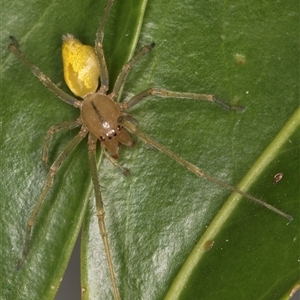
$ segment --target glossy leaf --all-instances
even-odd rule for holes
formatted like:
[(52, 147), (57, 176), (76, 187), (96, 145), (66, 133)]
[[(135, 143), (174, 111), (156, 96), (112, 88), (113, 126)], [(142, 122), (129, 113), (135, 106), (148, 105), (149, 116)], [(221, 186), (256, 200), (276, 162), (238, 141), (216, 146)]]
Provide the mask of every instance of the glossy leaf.
[[(213, 105), (196, 101), (154, 98), (135, 107), (130, 113), (138, 120), (140, 128), (182, 157), (200, 167), (206, 172), (233, 185), (238, 185), (251, 168), (259, 170), (259, 158), (291, 119), (299, 104), (299, 38), (297, 22), (299, 18), (296, 1), (264, 3), (256, 0), (227, 3), (200, 1), (148, 1), (144, 17), (143, 10), (146, 1), (116, 1), (107, 27), (104, 46), (112, 83), (122, 66), (134, 52), (138, 32), (142, 29), (137, 48), (155, 41), (157, 47), (139, 62), (128, 78), (121, 100), (125, 100), (148, 87), (155, 86), (177, 91), (213, 93), (225, 101), (246, 106), (245, 113), (230, 112)], [(248, 192), (294, 216), (292, 223), (243, 198), (225, 222), (215, 225), (216, 215), (230, 204), (229, 192), (213, 184), (198, 178), (162, 154), (137, 140), (134, 149), (123, 149), (119, 162), (131, 170), (130, 176), (125, 177), (104, 158), (99, 171), (113, 261), (122, 299), (162, 299), (174, 290), (173, 299), (227, 299), (276, 299), (286, 297), (299, 279), (299, 126), (295, 125), (295, 132), (284, 131), (287, 140), (279, 149), (267, 150), (273, 157), (262, 169), (260, 175), (249, 177)], [(62, 79), (62, 66), (60, 56), (61, 35), (71, 32), (85, 43), (93, 44), (96, 28), (104, 7), (104, 1), (75, 3), (70, 1), (32, 1), (12, 2), (4, 1), (1, 15), (2, 25), (2, 101), (1, 118), (4, 126), (1, 140), (2, 162), (2, 189), (1, 196), (2, 222), (1, 231), (2, 243), (1, 262), (3, 299), (50, 299), (54, 297), (84, 218), (82, 253), (84, 299), (112, 299), (111, 286), (105, 257), (95, 215), (92, 188), (87, 162), (87, 145), (84, 141), (65, 163), (56, 178), (54, 186), (43, 206), (32, 235), (30, 253), (23, 268), (18, 272), (15, 267), (22, 250), (27, 220), (41, 191), (46, 174), (40, 161), (41, 148), (47, 129), (53, 124), (78, 118), (78, 112), (53, 96), (6, 48), (10, 33), (18, 39), (23, 52), (55, 82), (67, 91)], [(173, 282), (199, 240), (207, 250), (188, 276), (187, 281)], [(76, 134), (76, 130), (60, 134), (53, 142), (50, 157), (52, 161), (70, 138)], [(284, 175), (280, 182), (273, 184), (273, 176), (281, 171)], [(213, 228), (219, 233), (212, 239), (204, 240)]]

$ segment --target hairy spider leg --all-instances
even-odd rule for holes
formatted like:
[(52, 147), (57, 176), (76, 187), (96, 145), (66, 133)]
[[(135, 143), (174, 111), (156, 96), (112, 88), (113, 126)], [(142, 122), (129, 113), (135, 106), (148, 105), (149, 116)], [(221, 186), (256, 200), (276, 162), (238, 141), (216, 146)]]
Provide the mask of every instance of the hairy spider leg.
[(143, 47), (142, 48), (138, 53), (136, 56), (135, 56), (130, 60), (123, 66), (121, 71), (118, 76), (114, 85), (112, 93), (111, 92), (112, 98), (117, 97), (119, 93), (121, 88), (127, 77), (131, 69), (139, 59), (143, 58), (142, 57), (153, 49), (155, 45), (155, 43), (151, 43), (150, 45), (147, 45)]
[(97, 30), (96, 37), (96, 42), (100, 42), (101, 43), (103, 42), (104, 34), (104, 28), (108, 19), (108, 17), (110, 13), (112, 6), (114, 2), (114, 0), (107, 0), (103, 15), (101, 21)]
[(104, 246), (110, 274), (113, 290), (115, 300), (120, 299), (113, 267), (110, 249), (108, 241), (107, 231), (104, 219), (105, 215), (102, 198), (101, 196), (99, 180), (97, 167), (96, 160), (96, 148), (97, 138), (91, 133), (89, 133), (88, 140), (88, 156), (91, 174), (92, 179), (94, 187), (96, 206), (97, 213), (98, 223)]
[(82, 125), (79, 121), (66, 121), (58, 124), (52, 125), (49, 129), (46, 135), (43, 146), (42, 151), (42, 161), (47, 171), (48, 170), (49, 170), (48, 160), (48, 156), (50, 144), (52, 139), (53, 135), (61, 131), (65, 130), (69, 130), (74, 129)]
[(143, 100), (147, 98), (152, 96), (156, 96), (164, 98), (183, 99), (188, 99), (201, 100), (210, 102), (215, 103), (227, 109), (232, 110), (244, 110), (244, 106), (232, 106), (218, 99), (213, 95), (182, 92), (176, 92), (163, 89), (159, 88), (150, 88), (138, 94), (131, 98), (128, 102), (124, 103), (121, 104), (123, 109), (126, 110), (131, 108), (138, 103)]
[(125, 118), (121, 117), (119, 121), (128, 131), (137, 136), (146, 144), (149, 144), (176, 161), (176, 162), (180, 164), (196, 175), (196, 176), (204, 178), (221, 186), (228, 190), (230, 190), (239, 194), (263, 206), (289, 220), (289, 221), (293, 220), (293, 217), (279, 210), (273, 206), (244, 192), (238, 189), (237, 188), (217, 179), (217, 178), (211, 176), (202, 171), (201, 169), (190, 163), (168, 149), (149, 136), (144, 133), (137, 128), (136, 125), (126, 120)]
[(105, 59), (103, 47), (104, 29), (106, 23), (114, 1), (112, 0), (108, 0), (105, 7), (104, 14), (99, 25), (96, 35), (95, 45), (95, 49), (98, 59), (100, 70), (100, 80), (101, 84), (100, 89), (96, 92), (99, 93), (106, 93), (109, 87), (109, 76)]
[[(152, 96), (156, 96), (165, 98), (184, 99), (188, 99), (201, 100), (215, 103), (227, 109), (232, 110), (244, 110), (244, 106), (233, 106), (222, 101), (213, 96), (215, 95), (180, 92), (171, 91), (160, 88), (150, 88), (131, 98), (128, 102), (119, 104), (122, 110), (128, 110), (141, 101), (147, 98)], [(154, 42), (150, 44), (143, 47), (142, 48), (139, 53), (124, 65), (116, 80), (112, 93), (110, 94), (111, 98), (115, 98), (117, 96), (131, 69), (139, 59), (149, 52), (156, 46)]]
[(116, 168), (120, 169), (123, 174), (125, 175), (129, 175), (129, 169), (122, 166), (117, 162), (117, 160), (112, 157), (108, 152), (104, 145), (101, 142), (101, 148), (103, 152), (106, 157)]
[(80, 101), (68, 94), (62, 90), (52, 82), (50, 78), (48, 77), (36, 66), (20, 51), (18, 43), (16, 39), (12, 36), (10, 36), (10, 38), (12, 42), (9, 46), (9, 50), (23, 62), (32, 72), (40, 81), (40, 82), (50, 90), (63, 101), (77, 108), (81, 107), (81, 101)]
[(27, 224), (25, 241), (23, 249), (22, 256), (18, 263), (17, 268), (21, 268), (28, 254), (29, 242), (32, 228), (34, 225), (37, 215), (44, 200), (53, 184), (54, 178), (56, 174), (65, 160), (72, 151), (81, 141), (88, 133), (86, 126), (82, 126), (78, 134), (68, 143), (51, 166), (46, 178), (45, 184), (39, 199), (35, 206)]

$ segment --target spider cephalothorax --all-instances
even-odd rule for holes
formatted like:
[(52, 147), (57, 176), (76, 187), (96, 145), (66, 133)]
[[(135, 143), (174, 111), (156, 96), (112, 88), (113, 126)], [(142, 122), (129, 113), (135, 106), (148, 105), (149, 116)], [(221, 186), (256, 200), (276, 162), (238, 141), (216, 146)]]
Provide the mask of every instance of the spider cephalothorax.
[(93, 93), (86, 96), (83, 101), (81, 109), (81, 118), (82, 122), (88, 129), (92, 134), (100, 140), (109, 152), (112, 157), (117, 158), (119, 151), (119, 144), (131, 147), (135, 144), (132, 139), (122, 125), (120, 125), (118, 121), (122, 114), (118, 104), (112, 100), (109, 96), (102, 94), (97, 93)]

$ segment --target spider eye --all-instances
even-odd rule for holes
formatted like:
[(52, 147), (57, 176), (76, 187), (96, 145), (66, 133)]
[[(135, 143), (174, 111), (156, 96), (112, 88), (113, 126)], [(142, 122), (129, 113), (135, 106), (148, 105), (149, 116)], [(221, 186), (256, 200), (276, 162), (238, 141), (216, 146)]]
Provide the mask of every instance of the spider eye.
[(62, 56), (64, 72), (64, 78), (66, 83), (72, 92), (76, 95), (82, 98), (91, 93), (95, 92), (98, 86), (99, 82), (100, 70), (98, 60), (93, 47), (84, 45), (78, 40), (74, 38), (72, 34), (63, 35)]

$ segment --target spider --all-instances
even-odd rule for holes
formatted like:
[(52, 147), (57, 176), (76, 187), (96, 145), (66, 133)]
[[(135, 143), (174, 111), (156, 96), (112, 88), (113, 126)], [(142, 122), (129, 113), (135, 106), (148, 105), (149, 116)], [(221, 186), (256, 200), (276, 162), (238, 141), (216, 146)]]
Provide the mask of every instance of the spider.
[[(86, 46), (69, 34), (64, 36), (62, 49), (65, 81), (72, 92), (83, 100), (76, 98), (64, 92), (56, 85), (20, 51), (18, 43), (14, 37), (10, 37), (12, 41), (8, 49), (21, 60), (44, 85), (62, 100), (80, 110), (80, 117), (74, 121), (63, 122), (52, 126), (47, 133), (42, 151), (42, 161), (49, 170), (46, 178), (44, 187), (27, 224), (25, 240), (21, 258), (18, 263), (18, 268), (21, 268), (28, 254), (31, 234), (36, 218), (41, 206), (53, 184), (54, 178), (60, 167), (70, 153), (88, 135), (88, 157), (92, 180), (94, 187), (98, 223), (104, 246), (111, 280), (113, 293), (116, 300), (120, 298), (109, 246), (108, 235), (104, 219), (105, 214), (101, 196), (96, 161), (96, 147), (99, 139), (101, 148), (106, 157), (125, 174), (129, 172), (117, 162), (120, 144), (131, 148), (135, 144), (129, 133), (134, 134), (147, 144), (149, 144), (178, 162), (199, 177), (205, 178), (225, 188), (240, 194), (291, 220), (293, 218), (270, 205), (252, 196), (205, 173), (200, 169), (169, 150), (155, 140), (139, 130), (133, 117), (126, 112), (142, 101), (152, 96), (201, 100), (215, 103), (227, 109), (234, 110), (243, 110), (242, 106), (231, 106), (219, 100), (213, 95), (176, 92), (158, 88), (150, 88), (134, 96), (127, 103), (119, 103), (115, 102), (130, 71), (137, 61), (154, 48), (154, 43), (145, 46), (129, 61), (125, 64), (117, 78), (111, 92), (109, 94), (109, 78), (102, 43), (104, 36), (104, 28), (114, 1), (108, 0), (105, 9), (104, 14), (96, 34), (95, 47)], [(63, 130), (76, 128), (80, 127), (79, 133), (68, 143), (49, 168), (48, 166), (48, 151), (53, 135)], [(99, 77), (101, 83), (99, 88)]]

